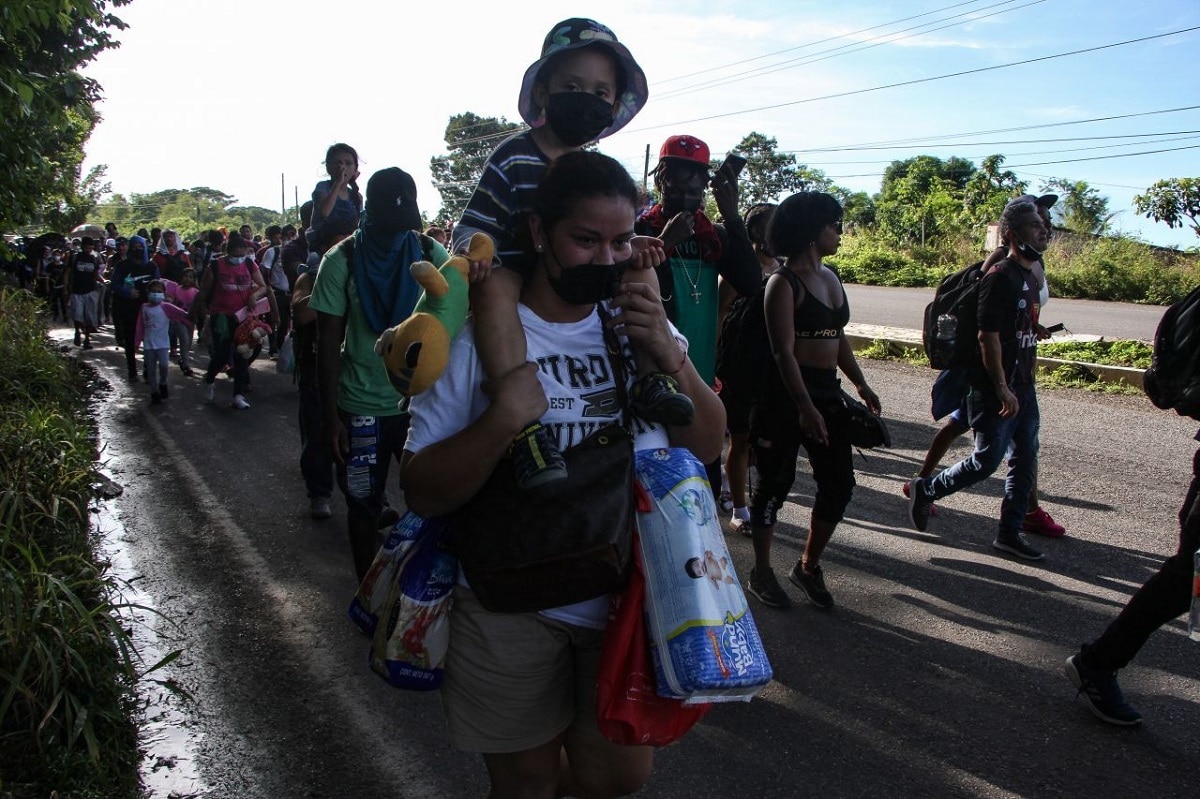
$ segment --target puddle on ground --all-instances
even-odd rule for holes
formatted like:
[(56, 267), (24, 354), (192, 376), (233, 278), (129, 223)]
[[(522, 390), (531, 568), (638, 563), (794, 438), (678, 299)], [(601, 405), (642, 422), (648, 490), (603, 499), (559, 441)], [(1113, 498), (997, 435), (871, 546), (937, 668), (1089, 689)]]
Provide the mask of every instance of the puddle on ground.
[[(167, 681), (173, 673), (172, 666), (167, 666), (142, 680), (139, 686), (139, 698), (141, 707), (140, 744), (142, 752), (141, 777), (147, 799), (183, 799), (205, 795), (206, 788), (199, 775), (196, 758), (203, 736), (187, 712), (188, 699), (153, 680)], [(144, 670), (159, 662), (177, 647), (172, 645), (172, 622), (159, 614), (153, 597), (139, 589), (135, 570), (126, 548), (127, 536), (126, 530), (108, 502), (100, 502), (94, 520), (101, 537), (101, 555), (111, 563), (111, 573), (119, 585), (121, 601), (129, 606), (123, 613), (124, 626), (131, 631), (133, 643), (142, 660), (140, 668)]]

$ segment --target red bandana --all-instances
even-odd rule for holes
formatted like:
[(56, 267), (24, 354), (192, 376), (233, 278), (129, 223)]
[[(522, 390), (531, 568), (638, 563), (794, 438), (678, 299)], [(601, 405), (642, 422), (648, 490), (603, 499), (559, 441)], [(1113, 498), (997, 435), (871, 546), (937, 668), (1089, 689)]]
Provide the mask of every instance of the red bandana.
[[(700, 245), (701, 260), (712, 262), (719, 261), (722, 255), (722, 248), (720, 239), (713, 224), (699, 208), (695, 213), (694, 237)], [(641, 220), (648, 224), (656, 236), (663, 230), (669, 220), (665, 216), (661, 204), (655, 204), (650, 210), (643, 214)], [(672, 253), (672, 248), (667, 252), (668, 258)]]

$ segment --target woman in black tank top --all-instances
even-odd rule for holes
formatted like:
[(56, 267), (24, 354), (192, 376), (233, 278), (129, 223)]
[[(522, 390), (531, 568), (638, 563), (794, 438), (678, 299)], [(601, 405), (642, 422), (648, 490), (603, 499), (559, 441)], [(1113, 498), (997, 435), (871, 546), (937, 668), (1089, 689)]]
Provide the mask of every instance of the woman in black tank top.
[(787, 576), (816, 606), (830, 607), (834, 600), (825, 586), (819, 560), (850, 500), (855, 480), (838, 369), (849, 379), (872, 412), (880, 413), (879, 398), (866, 382), (843, 331), (850, 317), (847, 299), (838, 275), (821, 261), (837, 252), (842, 231), (842, 208), (832, 195), (803, 191), (786, 199), (775, 211), (766, 235), (772, 252), (787, 258), (786, 269), (772, 276), (767, 284), (765, 306), (768, 332), (777, 367), (752, 416), (750, 437), (755, 449), (759, 478), (751, 505), (751, 524), (756, 559), (747, 588), (765, 604), (782, 608), (791, 602), (777, 582), (769, 561), (777, 510), (788, 497), (795, 475), (795, 465), (800, 445), (806, 449), (817, 487), (804, 554)]

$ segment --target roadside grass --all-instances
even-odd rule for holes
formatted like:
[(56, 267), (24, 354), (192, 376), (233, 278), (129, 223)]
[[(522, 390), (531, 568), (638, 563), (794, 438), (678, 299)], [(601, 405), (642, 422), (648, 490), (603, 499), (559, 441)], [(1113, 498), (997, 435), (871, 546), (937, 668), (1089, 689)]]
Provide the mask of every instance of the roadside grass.
[[(1142, 342), (1129, 340), (1091, 342), (1052, 342), (1039, 344), (1038, 356), (1103, 365), (1123, 366), (1135, 368), (1148, 368), (1152, 349)], [(1142, 393), (1139, 388), (1122, 383), (1103, 381), (1085, 368), (1069, 363), (1050, 371), (1038, 371), (1037, 384), (1045, 388), (1074, 388), (1116, 395), (1137, 395)], [(906, 345), (892, 341), (877, 339), (867, 346), (855, 351), (858, 358), (899, 362), (918, 367), (929, 367), (928, 359), (920, 345)]]
[(155, 667), (143, 671), (125, 625), (118, 586), (98, 557), (89, 514), (94, 492), (97, 446), (95, 429), (86, 412), (86, 376), (73, 362), (50, 349), (39, 310), (40, 302), (30, 293), (3, 286), (0, 290), (0, 798), (20, 799), (55, 795), (83, 799), (140, 796), (136, 682)]

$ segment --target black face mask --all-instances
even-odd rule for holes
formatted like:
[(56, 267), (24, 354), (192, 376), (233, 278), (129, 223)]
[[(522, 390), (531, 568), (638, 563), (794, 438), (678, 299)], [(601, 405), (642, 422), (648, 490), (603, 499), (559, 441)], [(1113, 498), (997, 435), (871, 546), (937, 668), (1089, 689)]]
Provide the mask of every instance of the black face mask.
[(613, 124), (614, 118), (613, 104), (593, 94), (582, 92), (557, 92), (549, 95), (547, 99), (546, 116), (548, 126), (563, 144), (572, 147), (578, 147), (596, 140), (603, 131)]
[(632, 265), (632, 259), (610, 264), (593, 264), (589, 262), (572, 268), (564, 268), (554, 255), (560, 273), (555, 277), (547, 268), (547, 277), (551, 287), (563, 302), (573, 305), (592, 305), (615, 296), (619, 290), (624, 273)]

